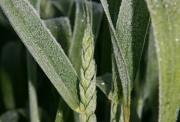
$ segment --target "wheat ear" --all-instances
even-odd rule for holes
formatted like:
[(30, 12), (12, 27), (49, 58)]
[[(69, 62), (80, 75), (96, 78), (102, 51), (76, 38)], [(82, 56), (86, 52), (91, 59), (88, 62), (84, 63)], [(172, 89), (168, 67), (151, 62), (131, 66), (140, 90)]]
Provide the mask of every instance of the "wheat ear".
[(82, 66), (80, 70), (80, 83), (79, 85), (80, 93), (81, 107), (84, 111), (84, 113), (80, 114), (80, 118), (81, 122), (96, 122), (95, 110), (96, 108), (96, 72), (94, 56), (94, 40), (91, 27), (90, 24), (88, 24), (86, 29), (85, 30), (83, 39), (82, 43), (82, 47), (81, 56)]

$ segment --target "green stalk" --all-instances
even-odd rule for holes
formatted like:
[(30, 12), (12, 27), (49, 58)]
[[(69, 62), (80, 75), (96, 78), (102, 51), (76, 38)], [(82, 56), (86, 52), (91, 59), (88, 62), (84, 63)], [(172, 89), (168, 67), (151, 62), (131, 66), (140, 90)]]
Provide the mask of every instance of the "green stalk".
[(30, 121), (33, 122), (38, 122), (40, 121), (38, 111), (38, 106), (37, 99), (36, 88), (35, 86), (37, 78), (36, 73), (37, 75), (36, 70), (37, 67), (36, 64), (32, 56), (27, 52), (27, 63), (28, 79), (28, 85), (29, 95), (29, 99), (30, 115)]
[(110, 122), (119, 122), (120, 118), (120, 104), (121, 106), (120, 100), (122, 97), (122, 88), (120, 80), (118, 73), (117, 68), (115, 61), (115, 58), (113, 54), (112, 59), (112, 87), (111, 85), (112, 89), (111, 87), (112, 92), (112, 96), (111, 107), (111, 117)]

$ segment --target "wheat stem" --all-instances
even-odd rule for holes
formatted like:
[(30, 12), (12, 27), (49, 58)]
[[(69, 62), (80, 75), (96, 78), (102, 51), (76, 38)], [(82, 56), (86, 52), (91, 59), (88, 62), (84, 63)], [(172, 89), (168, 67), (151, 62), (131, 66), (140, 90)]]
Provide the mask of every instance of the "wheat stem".
[(27, 62), (28, 78), (28, 83), (29, 97), (30, 117), (30, 121), (33, 122), (39, 122), (40, 120), (38, 110), (38, 102), (37, 98), (36, 83), (37, 78), (36, 73), (37, 68), (36, 63), (33, 58), (27, 50)]

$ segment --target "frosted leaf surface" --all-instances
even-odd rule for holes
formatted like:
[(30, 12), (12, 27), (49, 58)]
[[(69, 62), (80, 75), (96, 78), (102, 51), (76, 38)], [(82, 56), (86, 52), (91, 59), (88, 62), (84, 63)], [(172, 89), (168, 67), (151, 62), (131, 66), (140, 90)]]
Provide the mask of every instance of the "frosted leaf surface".
[(15, 30), (21, 39), (22, 41), (31, 53), (35, 59), (41, 67), (52, 83), (70, 107), (74, 110), (78, 108), (79, 104), (79, 99), (77, 93), (77, 89), (76, 87), (78, 79), (75, 71), (67, 57), (60, 46), (55, 39), (51, 34), (34, 9), (27, 0), (0, 0), (0, 4), (6, 15), (10, 21)]
[(180, 42), (176, 40), (180, 40), (180, 13), (179, 15), (180, 7), (180, 1), (178, 0), (146, 0), (149, 8), (152, 20), (152, 24), (153, 26), (156, 43), (158, 59), (159, 67), (159, 75), (160, 83), (159, 81), (160, 88), (159, 86), (160, 93), (159, 100), (160, 104), (159, 115), (159, 122), (175, 122), (176, 120), (177, 114), (180, 104), (180, 51)]

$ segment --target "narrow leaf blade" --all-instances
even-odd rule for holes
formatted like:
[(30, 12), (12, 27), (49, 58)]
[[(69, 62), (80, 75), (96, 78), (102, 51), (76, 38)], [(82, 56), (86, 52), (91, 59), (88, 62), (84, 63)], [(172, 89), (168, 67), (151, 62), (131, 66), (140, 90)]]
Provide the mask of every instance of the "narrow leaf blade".
[(74, 69), (61, 47), (56, 41), (38, 15), (35, 10), (30, 4), (28, 1), (24, 0), (0, 0), (0, 4), (6, 15), (19, 36), (22, 40), (22, 41), (31, 53), (43, 70), (49, 78), (52, 83), (59, 93), (61, 95), (71, 108), (78, 111), (79, 105), (79, 100), (76, 87), (77, 83), (78, 80), (77, 75)]

